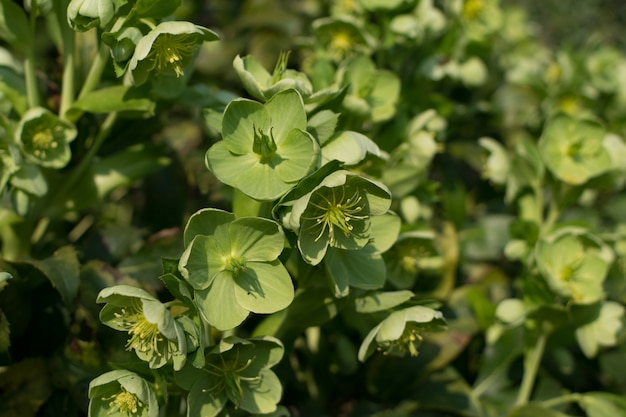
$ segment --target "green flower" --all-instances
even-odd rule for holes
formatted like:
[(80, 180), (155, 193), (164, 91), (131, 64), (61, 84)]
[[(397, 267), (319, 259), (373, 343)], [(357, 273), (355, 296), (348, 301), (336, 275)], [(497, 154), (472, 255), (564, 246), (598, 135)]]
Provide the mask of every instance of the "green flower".
[(610, 155), (603, 145), (605, 130), (601, 124), (594, 120), (571, 117), (563, 114), (559, 114), (546, 123), (539, 144), (539, 150), (546, 165), (555, 176), (562, 181), (574, 185), (579, 185), (584, 183), (588, 180), (605, 172), (612, 167)]
[(20, 121), (16, 130), (16, 141), (21, 148), (27, 159), (41, 166), (53, 168), (63, 168), (69, 161), (71, 156), (69, 144), (76, 136), (77, 132), (74, 126), (70, 123), (59, 118), (47, 109), (39, 107), (35, 107), (30, 109), (25, 113)]
[(237, 55), (234, 60), (233, 65), (244, 86), (250, 95), (262, 101), (266, 101), (279, 92), (288, 89), (295, 89), (305, 98), (312, 94), (312, 85), (308, 78), (304, 73), (293, 70), (287, 69), (287, 65), (289, 53), (281, 53), (272, 74), (267, 71), (253, 56), (249, 55), (243, 58)]
[[(167, 21), (159, 24), (138, 42), (129, 63), (128, 69), (131, 82), (135, 85), (140, 85), (146, 82), (149, 77), (182, 78), (192, 66), (196, 55), (202, 43), (219, 39), (218, 35), (209, 29), (184, 21)], [(160, 78), (159, 82), (164, 81)]]
[(424, 306), (413, 306), (393, 313), (372, 329), (364, 339), (358, 353), (358, 360), (365, 361), (376, 349), (388, 355), (404, 356), (408, 353), (412, 356), (417, 356), (419, 348), (423, 340), (423, 333), (443, 330), (445, 326), (445, 321), (442, 313)]
[(145, 380), (133, 372), (125, 370), (113, 370), (93, 379), (89, 385), (89, 417), (158, 417), (159, 409), (155, 393)]
[(604, 298), (603, 284), (610, 266), (614, 259), (614, 255), (610, 248), (599, 239), (582, 229), (571, 227), (560, 230), (540, 240), (535, 247), (535, 257), (539, 271), (545, 279), (552, 290), (558, 295), (569, 298), (576, 303), (588, 303), (597, 301)]
[(438, 248), (434, 233), (429, 230), (403, 232), (398, 238), (395, 244), (384, 256), (387, 272), (388, 281), (395, 287), (401, 289), (413, 288), (416, 282), (422, 274), (430, 272), (440, 272), (443, 265), (443, 260)]
[(71, 0), (67, 9), (67, 19), (70, 26), (77, 31), (86, 31), (94, 27), (104, 27), (111, 21), (119, 4), (119, 0)]
[(189, 220), (185, 233), (187, 247), (180, 260), (179, 269), (183, 276), (195, 290), (194, 300), (205, 320), (212, 325), (221, 330), (233, 328), (240, 324), (251, 312), (265, 314), (276, 312), (288, 306), (293, 299), (294, 290), (290, 275), (277, 258), (283, 250), (285, 237), (281, 228), (276, 222), (267, 219), (248, 217), (236, 218), (232, 214), (216, 209), (205, 209), (194, 214)]
[(284, 194), (317, 165), (319, 158), (319, 146), (312, 136), (306, 131), (306, 114), (301, 96), (297, 91), (290, 89), (276, 94), (265, 105), (251, 100), (239, 99), (231, 101), (225, 110), (222, 125), (223, 140), (213, 145), (206, 154), (206, 166), (225, 184), (235, 187), (252, 198), (259, 200), (273, 200)]
[(321, 18), (314, 21), (312, 25), (314, 31), (320, 45), (324, 46), (324, 52), (332, 59), (339, 62), (355, 52), (369, 53), (374, 47), (376, 43), (375, 39), (371, 37), (358, 21), (352, 17), (347, 15)]
[(284, 197), (279, 203), (277, 213), (281, 218), (284, 226), (298, 233), (298, 247), (305, 261), (316, 266), (323, 259), (328, 247), (350, 250), (362, 249), (375, 237), (370, 234), (372, 216), (384, 215), (389, 209), (391, 202), (391, 195), (386, 187), (382, 184), (345, 170), (340, 170), (330, 173), (317, 184), (315, 179), (321, 171), (307, 181), (303, 181), (295, 190)]
[[(143, 37), (141, 31), (135, 27), (126, 27), (117, 32), (109, 32), (103, 33), (102, 38), (103, 42), (111, 49), (111, 57), (113, 58), (117, 77), (122, 76), (135, 50), (136, 46)], [(120, 64), (124, 62), (124, 66)]]
[(343, 62), (338, 71), (338, 77), (342, 86), (347, 86), (348, 92), (344, 100), (343, 104), (346, 109), (357, 116), (370, 119), (374, 122), (380, 122), (390, 119), (395, 113), (400, 94), (401, 84), (397, 76), (391, 71), (377, 69), (371, 59), (365, 55), (358, 54)]
[(128, 332), (129, 336), (126, 346), (127, 350), (134, 350), (138, 357), (147, 362), (152, 369), (164, 366), (172, 358), (175, 363), (175, 368), (181, 368), (184, 361), (180, 358), (187, 353), (186, 339), (182, 328), (174, 319), (165, 305), (142, 289), (125, 285), (118, 285), (103, 289), (99, 294), (97, 303), (107, 303), (100, 313), (100, 319), (102, 323), (116, 330)]
[(276, 375), (269, 369), (280, 361), (284, 352), (284, 347), (278, 339), (272, 337), (254, 338), (246, 340), (231, 336), (224, 339), (206, 355), (207, 363), (203, 369), (188, 367), (174, 377), (182, 387), (189, 390), (188, 401), (188, 415), (211, 417), (218, 415), (229, 400), (237, 408), (249, 413), (258, 414), (267, 414), (275, 411), (282, 394), (282, 386)]

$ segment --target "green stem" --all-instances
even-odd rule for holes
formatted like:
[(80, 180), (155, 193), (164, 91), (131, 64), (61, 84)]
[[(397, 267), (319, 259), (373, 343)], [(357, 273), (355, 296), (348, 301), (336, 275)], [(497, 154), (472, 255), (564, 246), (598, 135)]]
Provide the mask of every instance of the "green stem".
[(63, 204), (69, 192), (85, 174), (87, 170), (93, 163), (95, 157), (105, 140), (109, 135), (114, 124), (117, 119), (118, 114), (116, 111), (108, 114), (101, 126), (99, 133), (85, 156), (80, 162), (78, 166), (69, 174), (66, 180), (56, 194), (52, 202), (49, 206), (53, 211), (58, 210), (64, 210), (66, 207), (58, 207), (58, 204)]
[(67, 23), (60, 23), (63, 33), (64, 44), (63, 47), (63, 72), (62, 83), (61, 100), (59, 113), (60, 117), (64, 117), (67, 110), (73, 105), (75, 97), (75, 34), (67, 25)]
[[(35, 43), (34, 40), (25, 52), (24, 69), (28, 107), (31, 108), (39, 106), (40, 102), (36, 73), (35, 60)], [(30, 22), (30, 29), (33, 39), (35, 39), (36, 35), (37, 2), (35, 1), (31, 3)]]
[(536, 343), (530, 349), (526, 351), (524, 359), (524, 372), (519, 393), (517, 398), (516, 405), (523, 405), (528, 403), (537, 375), (542, 357), (545, 349), (547, 338), (547, 334), (541, 333), (537, 339)]
[(582, 395), (578, 393), (571, 393), (573, 394), (568, 394), (546, 400), (540, 402), (540, 404), (546, 408), (552, 408), (564, 404), (574, 402), (578, 402), (582, 399)]
[(102, 42), (99, 47), (99, 51), (92, 64), (85, 80), (79, 94), (78, 99), (82, 98), (96, 88), (100, 81), (110, 54), (108, 47)]

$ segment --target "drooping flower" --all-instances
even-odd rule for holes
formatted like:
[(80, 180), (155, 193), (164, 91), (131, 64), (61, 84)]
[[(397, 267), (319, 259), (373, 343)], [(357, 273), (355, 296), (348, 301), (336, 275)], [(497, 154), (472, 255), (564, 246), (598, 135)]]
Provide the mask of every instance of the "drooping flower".
[[(185, 233), (188, 246), (180, 259), (179, 268), (182, 275), (194, 289), (194, 300), (205, 320), (220, 330), (224, 330), (236, 327), (252, 312), (266, 314), (278, 311), (288, 306), (293, 299), (294, 290), (290, 275), (278, 258), (284, 247), (284, 233), (277, 223), (268, 219), (249, 217), (236, 218), (230, 213), (215, 209), (205, 209), (196, 213), (190, 218)], [(191, 240), (189, 230), (194, 230)]]
[(182, 366), (183, 362), (179, 357), (185, 355), (187, 350), (184, 332), (180, 325), (176, 322), (165, 305), (144, 290), (126, 285), (116, 285), (102, 290), (98, 295), (97, 302), (102, 303), (107, 303), (100, 312), (100, 319), (102, 323), (116, 330), (128, 332), (129, 336), (126, 346), (127, 350), (134, 350), (138, 357), (147, 362), (151, 368), (159, 368), (163, 366), (171, 359), (176, 358), (175, 368)]
[(202, 43), (219, 39), (218, 35), (209, 29), (184, 21), (166, 21), (159, 24), (138, 42), (129, 63), (128, 68), (130, 79), (134, 85), (140, 85), (146, 82), (149, 77), (171, 77), (178, 78), (183, 77), (193, 64), (196, 55)]
[(305, 98), (312, 94), (312, 85), (306, 74), (293, 70), (287, 68), (287, 64), (289, 53), (281, 53), (275, 67), (271, 75), (251, 54), (242, 58), (238, 55), (234, 59), (233, 66), (247, 91), (255, 98), (261, 100), (266, 101), (279, 92), (288, 89), (295, 89)]
[(114, 15), (120, 1), (112, 0), (71, 0), (67, 9), (67, 19), (70, 26), (77, 31), (86, 31), (94, 27), (104, 27), (110, 22)]
[(225, 109), (222, 125), (223, 140), (213, 145), (206, 154), (206, 165), (221, 182), (234, 187), (256, 200), (272, 200), (282, 196), (317, 165), (319, 158), (319, 146), (313, 137), (306, 130), (306, 114), (301, 96), (296, 90), (288, 89), (274, 95), (265, 105), (246, 99), (232, 100)]
[(77, 130), (71, 123), (61, 119), (45, 108), (39, 107), (35, 107), (30, 109), (25, 113), (20, 121), (16, 130), (16, 141), (21, 148), (27, 159), (41, 166), (53, 168), (63, 168), (69, 161), (71, 156), (69, 144), (76, 136)]
[(394, 312), (371, 330), (363, 341), (358, 353), (359, 360), (363, 361), (377, 350), (389, 355), (404, 356), (408, 353), (412, 356), (417, 356), (419, 347), (423, 341), (423, 335), (429, 332), (442, 330), (445, 326), (445, 321), (441, 312), (425, 306), (415, 306)]
[(148, 382), (135, 373), (127, 370), (113, 370), (93, 379), (89, 385), (89, 417), (158, 417), (159, 409), (155, 394)]
[(331, 173), (320, 180), (303, 181), (297, 188), (288, 194), (279, 202), (276, 213), (281, 219), (285, 227), (298, 233), (298, 247), (304, 259), (313, 266), (319, 264), (326, 253), (328, 247), (350, 250), (361, 250), (376, 237), (371, 234), (371, 216), (380, 216), (387, 212), (391, 203), (391, 195), (386, 187), (382, 184), (345, 170), (340, 170)]
[(177, 380), (184, 388), (189, 389), (188, 402), (190, 415), (216, 416), (229, 401), (237, 408), (252, 414), (267, 414), (275, 411), (282, 394), (282, 389), (279, 379), (270, 368), (277, 364), (283, 356), (284, 348), (280, 340), (269, 336), (260, 338), (242, 339), (230, 336), (224, 339), (206, 355), (207, 363), (203, 369), (199, 369), (188, 367), (181, 372)]

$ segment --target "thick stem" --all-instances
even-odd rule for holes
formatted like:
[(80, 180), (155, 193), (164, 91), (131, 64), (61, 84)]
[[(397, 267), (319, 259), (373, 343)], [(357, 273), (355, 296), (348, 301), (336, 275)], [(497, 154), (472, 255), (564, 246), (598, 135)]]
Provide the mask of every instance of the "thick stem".
[[(24, 68), (24, 74), (25, 78), (28, 107), (31, 108), (39, 106), (40, 102), (39, 94), (36, 75), (35, 58), (35, 42), (32, 42), (27, 51), (25, 51)], [(30, 23), (30, 29), (33, 39), (35, 39), (36, 33), (37, 1), (31, 3)]]
[(65, 7), (56, 7), (56, 16), (63, 43), (62, 47), (63, 59), (63, 72), (62, 81), (61, 100), (60, 104), (59, 115), (63, 118), (66, 112), (72, 105), (75, 99), (75, 34), (72, 28), (68, 25)]
[(545, 349), (547, 338), (547, 334), (541, 333), (538, 337), (535, 344), (526, 351), (524, 359), (524, 372), (522, 381), (518, 395), (516, 405), (523, 405), (528, 403), (536, 379), (543, 354)]
[(82, 98), (97, 87), (100, 81), (110, 54), (108, 47), (102, 42), (99, 47), (99, 51), (92, 64), (78, 96), (79, 99)]

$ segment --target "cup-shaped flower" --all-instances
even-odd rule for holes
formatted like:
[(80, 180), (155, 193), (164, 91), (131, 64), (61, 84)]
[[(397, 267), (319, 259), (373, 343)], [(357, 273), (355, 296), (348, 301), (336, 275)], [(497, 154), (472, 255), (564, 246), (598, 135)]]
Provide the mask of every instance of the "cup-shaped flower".
[(363, 248), (374, 238), (371, 234), (371, 217), (385, 214), (390, 209), (391, 195), (388, 189), (382, 184), (345, 170), (335, 171), (317, 181), (317, 177), (324, 175), (324, 168), (311, 176), (283, 198), (277, 206), (276, 215), (281, 218), (284, 227), (294, 231), (298, 234), (298, 247), (305, 261), (313, 265), (319, 264), (326, 253), (328, 247), (349, 250), (358, 250)]
[(228, 337), (223, 340), (206, 355), (206, 366), (202, 369), (187, 367), (175, 377), (182, 387), (189, 390), (188, 401), (189, 415), (199, 415), (210, 417), (217, 416), (228, 401), (238, 408), (254, 415), (271, 413), (275, 411), (282, 394), (282, 389), (279, 379), (270, 368), (277, 364), (283, 356), (284, 348), (281, 342), (274, 337), (253, 338), (246, 340), (235, 337)]
[(192, 66), (196, 55), (201, 45), (206, 41), (213, 41), (219, 39), (218, 35), (209, 29), (184, 21), (166, 21), (159, 24), (138, 42), (129, 63), (128, 69), (131, 82), (135, 85), (140, 85), (146, 82), (149, 77), (172, 77), (179, 78), (184, 76)]
[(376, 40), (363, 28), (361, 23), (351, 16), (346, 15), (341, 16), (327, 17), (318, 19), (313, 22), (312, 26), (320, 45), (323, 45), (325, 53), (334, 60), (338, 62), (355, 52), (361, 52), (369, 54), (376, 44)]
[(67, 19), (70, 26), (77, 31), (86, 31), (94, 27), (104, 27), (110, 22), (114, 15), (116, 10), (116, 5), (120, 2), (113, 0), (71, 0), (67, 9)]
[(284, 234), (280, 226), (272, 220), (252, 217), (235, 218), (232, 214), (216, 209), (205, 209), (196, 213), (190, 218), (186, 230), (199, 230), (202, 225), (210, 225), (192, 239), (180, 259), (179, 268), (182, 275), (194, 289), (194, 299), (204, 319), (212, 325), (221, 330), (233, 328), (240, 324), (251, 312), (263, 314), (272, 313), (287, 307), (293, 299), (294, 293), (293, 283), (289, 274), (278, 258), (284, 247)]
[(401, 84), (399, 79), (393, 72), (376, 68), (374, 62), (367, 56), (363, 54), (358, 54), (343, 62), (338, 72), (338, 76), (341, 85), (347, 86), (348, 91), (343, 104), (349, 112), (361, 117), (370, 119), (374, 122), (381, 122), (389, 119), (396, 113), (396, 106), (400, 96)]
[(306, 130), (307, 117), (301, 96), (296, 90), (291, 89), (275, 94), (265, 105), (246, 99), (232, 100), (225, 109), (222, 124), (222, 132), (223, 140), (213, 145), (206, 154), (206, 166), (224, 183), (234, 187), (256, 200), (272, 200), (282, 196), (317, 165), (319, 158), (319, 146), (313, 137)]
[(583, 184), (588, 180), (603, 173), (612, 168), (611, 159), (609, 154), (602, 144), (605, 134), (605, 129), (598, 121), (559, 114), (547, 122), (539, 143), (539, 150), (547, 167), (558, 179), (569, 184), (576, 185)]
[(404, 356), (408, 353), (412, 356), (417, 356), (419, 348), (423, 340), (423, 334), (434, 331), (439, 331), (445, 329), (445, 320), (441, 312), (425, 306), (415, 306), (393, 312), (370, 331), (363, 341), (359, 349), (358, 356), (359, 361), (365, 361), (374, 351), (379, 350), (389, 355)]
[(264, 101), (266, 101), (279, 92), (288, 89), (296, 89), (303, 97), (307, 97), (312, 94), (312, 85), (306, 74), (298, 71), (287, 69), (288, 53), (281, 53), (274, 69), (271, 75), (251, 54), (242, 58), (238, 55), (234, 59), (233, 66), (248, 93), (255, 98)]
[(101, 375), (90, 382), (89, 387), (89, 417), (158, 417), (159, 409), (155, 393), (146, 380), (135, 373), (127, 370), (114, 370)]
[(41, 166), (53, 168), (62, 168), (69, 162), (71, 155), (69, 144), (76, 136), (77, 132), (75, 127), (70, 123), (61, 119), (45, 108), (35, 107), (28, 110), (22, 117), (16, 130), (16, 141), (27, 159)]
[(535, 248), (535, 257), (539, 271), (555, 294), (571, 299), (574, 303), (589, 303), (598, 301), (604, 298), (603, 284), (614, 258), (614, 254), (610, 248), (598, 238), (580, 228), (568, 227), (559, 230), (539, 240)]
[(163, 366), (172, 358), (177, 357), (176, 368), (182, 367), (182, 362), (178, 357), (185, 354), (187, 350), (185, 335), (183, 329), (174, 319), (166, 306), (143, 289), (125, 285), (116, 285), (102, 290), (97, 297), (97, 303), (107, 303), (100, 312), (100, 319), (102, 323), (116, 330), (128, 332), (129, 336), (126, 347), (129, 350), (134, 350), (138, 357), (149, 364), (150, 368), (158, 368)]

